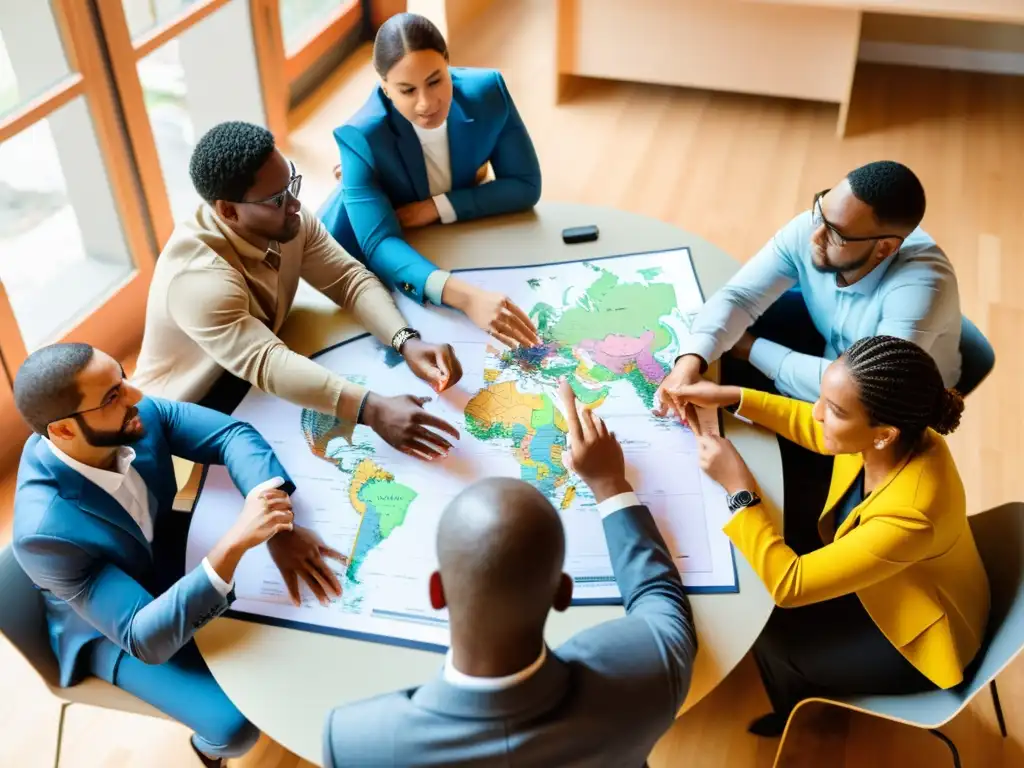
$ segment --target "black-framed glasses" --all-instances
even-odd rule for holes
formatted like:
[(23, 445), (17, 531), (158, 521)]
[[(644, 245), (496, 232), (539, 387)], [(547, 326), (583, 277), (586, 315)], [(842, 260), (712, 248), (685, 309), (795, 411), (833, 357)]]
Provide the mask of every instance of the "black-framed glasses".
[(849, 243), (856, 242), (867, 242), (893, 238), (903, 241), (905, 237), (895, 234), (884, 234), (861, 237), (850, 237), (843, 234), (830, 222), (824, 216), (821, 204), (821, 198), (831, 190), (826, 189), (814, 195), (811, 209), (812, 215), (812, 224), (815, 229), (823, 225), (825, 226), (829, 243), (836, 247), (842, 247)]
[(125, 393), (125, 389), (124, 385), (126, 377), (122, 366), (122, 378), (117, 387), (112, 389), (106, 393), (100, 405), (93, 407), (76, 411), (51, 421), (50, 424), (70, 418), (76, 418), (84, 414), (100, 410), (108, 407), (112, 405), (123, 397)]
[(289, 161), (290, 171), (290, 178), (288, 184), (282, 191), (258, 200), (242, 201), (238, 201), (238, 204), (256, 204), (271, 205), (279, 209), (283, 206), (287, 197), (290, 196), (294, 199), (298, 199), (301, 188), (302, 174), (296, 174), (296, 169), (293, 162)]

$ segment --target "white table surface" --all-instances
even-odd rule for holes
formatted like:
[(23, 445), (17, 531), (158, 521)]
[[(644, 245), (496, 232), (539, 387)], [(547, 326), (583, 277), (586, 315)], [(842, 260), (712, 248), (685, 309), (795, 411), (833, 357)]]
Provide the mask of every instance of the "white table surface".
[[(320, 765), (322, 727), (329, 709), (340, 704), (422, 683), (439, 672), (442, 654), (221, 617), (199, 631), (196, 642), (213, 675), (242, 713), (271, 738), (310, 762)], [(416, 233), (409, 241), (432, 262), (448, 269), (537, 264), (689, 246), (705, 298), (725, 283), (740, 265), (717, 247), (674, 226), (658, 220), (613, 209), (573, 204), (543, 203), (530, 213), (447, 226), (435, 226)], [(740, 588), (737, 594), (690, 594), (700, 644), (690, 688), (681, 713), (694, 706), (726, 677), (751, 647), (766, 622), (773, 606), (770, 596), (743, 557), (737, 552), (735, 558)], [(362, 332), (352, 319), (304, 283), (281, 336), (296, 350), (308, 355)], [(783, 508), (781, 460), (774, 435), (724, 414), (726, 435), (734, 441), (777, 511)], [(622, 606), (579, 606), (550, 616), (545, 634), (549, 647), (556, 647), (580, 630), (622, 615)], [(564, 227), (597, 224), (601, 234), (596, 242), (565, 246), (559, 235)]]

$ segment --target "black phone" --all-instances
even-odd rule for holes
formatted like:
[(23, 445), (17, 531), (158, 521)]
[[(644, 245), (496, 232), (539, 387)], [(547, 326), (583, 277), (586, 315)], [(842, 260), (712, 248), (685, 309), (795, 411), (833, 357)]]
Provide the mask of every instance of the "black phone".
[(598, 239), (599, 231), (597, 225), (585, 225), (587, 226), (570, 227), (563, 230), (562, 235), (563, 241), (568, 244), (594, 241)]

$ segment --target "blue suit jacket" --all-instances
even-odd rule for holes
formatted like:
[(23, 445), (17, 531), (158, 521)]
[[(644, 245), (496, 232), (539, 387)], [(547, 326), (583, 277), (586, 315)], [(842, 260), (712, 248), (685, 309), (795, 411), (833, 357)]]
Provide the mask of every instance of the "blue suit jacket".
[[(39, 435), (30, 436), (22, 453), (15, 500), (13, 547), (18, 563), (45, 595), (51, 645), (59, 662), (62, 686), (73, 684), (77, 678), (76, 664), (80, 650), (90, 640), (104, 636), (137, 659), (154, 664), (164, 663), (188, 642), (200, 627), (226, 610), (231, 601), (218, 593), (201, 566), (182, 576), (183, 542), (163, 540), (169, 516), (181, 515), (171, 509), (177, 490), (171, 455), (203, 464), (224, 464), (243, 495), (261, 482), (279, 476), (286, 479), (284, 490), (291, 492), (295, 487), (264, 439), (249, 425), (203, 407), (146, 397), (137, 406), (147, 435), (133, 446), (137, 456), (132, 465), (147, 485), (154, 522), (154, 542), (148, 544), (138, 525), (116, 499), (57, 458)], [(110, 656), (109, 667), (99, 674), (112, 682), (117, 656)]]
[[(379, 86), (353, 119), (333, 131), (341, 156), (342, 180), (319, 214), (326, 227), (346, 250), (363, 261), (384, 282), (421, 302), (427, 277), (437, 268), (405, 242), (395, 208), (431, 198), (422, 148), (411, 124), (397, 112)], [(453, 188), (447, 195), (460, 221), (529, 209), (539, 202), (542, 176), (533, 144), (500, 74), (492, 69), (450, 68), (453, 85), (453, 99), (447, 123)], [(490, 161), (496, 178), (493, 182), (476, 185), (477, 169)]]

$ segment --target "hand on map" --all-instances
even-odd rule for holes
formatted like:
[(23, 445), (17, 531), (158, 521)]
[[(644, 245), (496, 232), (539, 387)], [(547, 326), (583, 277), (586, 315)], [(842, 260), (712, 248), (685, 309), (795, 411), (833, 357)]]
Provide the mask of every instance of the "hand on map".
[(363, 421), (391, 446), (408, 455), (429, 460), (445, 457), (452, 447), (451, 443), (434, 430), (448, 433), (456, 439), (460, 436), (458, 430), (442, 419), (426, 411), (423, 407), (431, 398), (406, 395), (390, 397), (369, 393), (365, 402), (363, 413)]
[(407, 204), (396, 209), (396, 214), (403, 229), (410, 229), (423, 227), (431, 224), (439, 220), (439, 213), (432, 197), (428, 199)]
[(432, 344), (424, 342), (419, 339), (411, 338), (402, 347), (402, 354), (410, 369), (417, 377), (431, 385), (434, 390), (439, 393), (456, 384), (462, 377), (462, 368), (450, 344)]
[(598, 502), (632, 490), (626, 478), (623, 451), (613, 432), (609, 431), (604, 421), (589, 408), (578, 409), (576, 397), (568, 382), (563, 379), (559, 385), (559, 394), (564, 408), (568, 429), (570, 466), (587, 484)]
[(301, 527), (295, 527), (290, 531), (279, 533), (269, 540), (267, 544), (270, 555), (279, 570), (286, 585), (292, 602), (297, 606), (301, 605), (299, 578), (305, 583), (321, 605), (328, 605), (331, 598), (341, 596), (342, 584), (324, 558), (332, 558), (347, 568), (348, 558), (337, 551), (325, 545), (323, 541), (314, 531)]
[(685, 405), (692, 405), (697, 407), (712, 408), (726, 407), (739, 402), (741, 397), (741, 387), (722, 385), (700, 378), (696, 383), (679, 385), (663, 392), (659, 390), (659, 400), (655, 410), (655, 415), (662, 417), (666, 416), (670, 410), (685, 415)]
[(699, 460), (701, 468), (709, 477), (720, 485), (730, 494), (743, 490), (754, 491), (757, 483), (744, 460), (730, 440), (721, 436), (705, 435), (697, 438), (699, 453)]
[(502, 293), (486, 291), (452, 276), (447, 279), (442, 295), (442, 303), (460, 310), (477, 326), (510, 348), (519, 346), (532, 347), (541, 343), (535, 326), (526, 313)]
[(229, 583), (233, 580), (238, 563), (245, 552), (266, 541), (276, 534), (290, 530), (293, 526), (293, 514), (290, 496), (278, 489), (284, 482), (284, 478), (276, 477), (254, 487), (246, 496), (241, 513), (228, 531), (211, 550), (207, 557), (210, 565), (222, 580)]
[(238, 547), (247, 550), (263, 543), (279, 532), (291, 530), (293, 523), (293, 514), (290, 496), (278, 487), (284, 483), (283, 478), (276, 477), (256, 486), (246, 495), (242, 511), (227, 535)]

